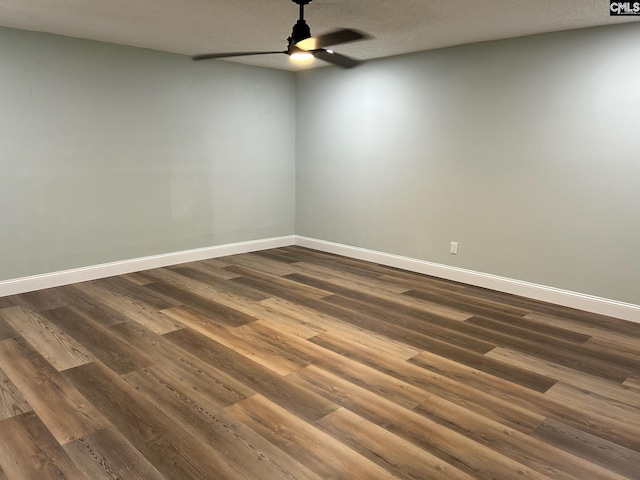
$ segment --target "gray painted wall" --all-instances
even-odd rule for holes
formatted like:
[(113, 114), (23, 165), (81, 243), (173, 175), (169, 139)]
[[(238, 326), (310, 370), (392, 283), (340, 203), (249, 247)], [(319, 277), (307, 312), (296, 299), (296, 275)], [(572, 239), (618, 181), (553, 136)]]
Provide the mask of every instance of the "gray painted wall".
[(216, 62), (196, 63), (183, 56), (22, 31), (0, 29), (0, 280), (175, 251), (262, 238), (293, 234), (295, 199), (295, 76), (291, 73)]
[[(324, 69), (298, 74), (297, 197), (296, 234), (402, 255), (612, 299), (640, 304), (640, 48), (639, 24), (624, 25), (538, 36), (431, 51), (372, 62), (351, 72)], [(450, 241), (459, 241), (459, 256), (448, 253)]]
[[(325, 68), (294, 74), (217, 62), (195, 64), (183, 56), (0, 28), (0, 280), (156, 254), (295, 233), (590, 294), (640, 304), (640, 37), (636, 23), (438, 50), (372, 62), (351, 72)], [(449, 241), (459, 241), (460, 255), (448, 255)]]

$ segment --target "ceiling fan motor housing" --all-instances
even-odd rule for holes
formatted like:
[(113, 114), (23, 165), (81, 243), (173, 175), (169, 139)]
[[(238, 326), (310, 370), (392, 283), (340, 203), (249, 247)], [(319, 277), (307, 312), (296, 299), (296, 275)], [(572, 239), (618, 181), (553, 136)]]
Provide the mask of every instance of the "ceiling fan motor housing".
[(289, 48), (302, 40), (311, 37), (310, 27), (308, 25), (302, 18), (294, 25), (292, 33), (288, 40)]

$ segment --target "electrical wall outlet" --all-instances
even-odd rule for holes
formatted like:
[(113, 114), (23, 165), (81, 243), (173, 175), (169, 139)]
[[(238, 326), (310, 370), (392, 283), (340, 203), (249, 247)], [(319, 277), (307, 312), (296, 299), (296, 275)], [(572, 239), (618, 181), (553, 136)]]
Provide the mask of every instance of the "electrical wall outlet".
[(456, 255), (458, 254), (458, 242), (451, 242), (450, 247), (450, 253)]

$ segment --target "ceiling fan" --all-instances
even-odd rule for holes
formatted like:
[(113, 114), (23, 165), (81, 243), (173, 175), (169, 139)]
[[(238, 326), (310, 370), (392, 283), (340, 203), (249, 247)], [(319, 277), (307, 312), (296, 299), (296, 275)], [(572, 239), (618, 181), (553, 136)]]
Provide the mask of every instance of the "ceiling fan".
[(291, 0), (299, 6), (300, 16), (292, 31), (291, 35), (288, 39), (287, 49), (283, 51), (268, 51), (234, 52), (202, 54), (192, 56), (193, 60), (219, 59), (224, 58), (256, 55), (277, 54), (284, 54), (295, 57), (301, 55), (311, 56), (344, 68), (352, 68), (362, 63), (362, 61), (339, 54), (330, 49), (324, 48), (332, 46), (370, 38), (366, 34), (350, 29), (339, 29), (312, 38), (309, 26), (304, 19), (304, 6), (308, 4), (313, 0)]

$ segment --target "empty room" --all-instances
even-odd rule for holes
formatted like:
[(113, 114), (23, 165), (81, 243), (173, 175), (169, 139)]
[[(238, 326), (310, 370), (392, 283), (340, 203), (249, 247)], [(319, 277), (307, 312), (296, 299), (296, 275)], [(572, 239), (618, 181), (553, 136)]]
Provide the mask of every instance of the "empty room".
[(371, 479), (640, 479), (640, 2), (595, 0), (518, 2), (463, 0), (189, 0), (75, 1), (9, 0), (0, 2), (0, 479), (282, 480)]

